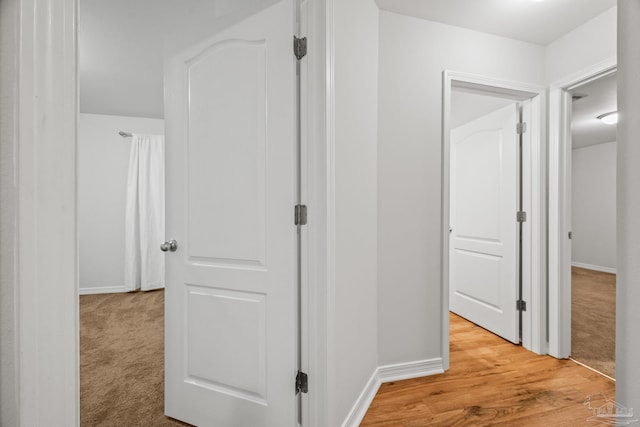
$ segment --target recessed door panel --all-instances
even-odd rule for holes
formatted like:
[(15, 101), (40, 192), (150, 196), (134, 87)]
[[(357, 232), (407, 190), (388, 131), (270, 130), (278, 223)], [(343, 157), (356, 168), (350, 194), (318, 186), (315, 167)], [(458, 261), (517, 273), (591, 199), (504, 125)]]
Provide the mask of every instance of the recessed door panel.
[[(456, 170), (464, 171), (464, 174), (458, 174), (456, 181), (456, 228), (458, 237), (463, 238), (497, 242), (500, 241), (501, 208), (500, 191), (502, 175), (502, 148), (503, 142), (501, 129), (487, 129), (472, 133), (453, 145)], [(472, 215), (467, 214), (472, 211)]]
[(265, 253), (266, 141), (266, 41), (241, 41), (235, 40), (216, 44), (187, 63), (188, 93), (188, 130), (187, 134), (189, 194), (189, 255), (194, 260), (212, 263), (265, 266)]
[(453, 273), (456, 284), (456, 295), (495, 310), (501, 311), (500, 290), (500, 275), (502, 257), (458, 249), (453, 254), (454, 259), (453, 262), (457, 267)]
[(257, 403), (266, 404), (266, 300), (265, 295), (214, 288), (187, 286), (187, 318), (185, 332), (187, 338), (186, 349), (186, 377), (195, 384)]

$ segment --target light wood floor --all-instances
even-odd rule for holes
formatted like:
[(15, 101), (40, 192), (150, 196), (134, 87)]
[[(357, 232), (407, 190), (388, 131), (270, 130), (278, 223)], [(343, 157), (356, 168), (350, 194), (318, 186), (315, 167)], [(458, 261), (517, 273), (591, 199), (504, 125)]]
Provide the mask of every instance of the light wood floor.
[(596, 373), (569, 360), (558, 360), (551, 357), (536, 355), (508, 342), (453, 314), (451, 318), (450, 360), (451, 368), (444, 374), (383, 384), (376, 396), (361, 425), (366, 426), (483, 426), (492, 425), (515, 426), (578, 426), (595, 425), (586, 420), (594, 414), (584, 403), (589, 396), (602, 402), (604, 398), (615, 399), (615, 383)]

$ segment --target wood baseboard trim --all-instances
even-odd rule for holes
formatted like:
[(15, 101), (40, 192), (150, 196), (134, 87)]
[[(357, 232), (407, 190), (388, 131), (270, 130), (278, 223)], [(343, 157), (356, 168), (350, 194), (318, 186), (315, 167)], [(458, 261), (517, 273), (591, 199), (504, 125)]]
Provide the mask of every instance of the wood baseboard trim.
[(572, 266), (591, 270), (603, 272), (607, 273), (616, 274), (616, 270), (617, 269), (608, 267), (600, 266), (589, 264), (577, 262), (572, 262)]
[(383, 383), (427, 376), (444, 373), (443, 358), (434, 358), (425, 360), (382, 366), (376, 368), (368, 381), (342, 425), (342, 427), (356, 427), (360, 425), (376, 394), (380, 387)]
[(113, 286), (111, 287), (87, 287), (79, 289), (79, 295), (105, 294), (108, 293), (124, 293), (130, 291), (123, 286)]

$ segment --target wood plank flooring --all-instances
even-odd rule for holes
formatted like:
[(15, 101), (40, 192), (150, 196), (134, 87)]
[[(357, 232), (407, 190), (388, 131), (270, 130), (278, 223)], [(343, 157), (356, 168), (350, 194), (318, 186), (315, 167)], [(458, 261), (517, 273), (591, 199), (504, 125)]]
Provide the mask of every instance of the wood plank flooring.
[(597, 423), (586, 421), (594, 414), (584, 402), (590, 395), (602, 402), (603, 397), (615, 399), (615, 383), (604, 377), (569, 360), (558, 360), (551, 357), (536, 355), (506, 341), (451, 313), (450, 370), (443, 374), (383, 384), (360, 426), (484, 426), (491, 425), (514, 426), (592, 426)]

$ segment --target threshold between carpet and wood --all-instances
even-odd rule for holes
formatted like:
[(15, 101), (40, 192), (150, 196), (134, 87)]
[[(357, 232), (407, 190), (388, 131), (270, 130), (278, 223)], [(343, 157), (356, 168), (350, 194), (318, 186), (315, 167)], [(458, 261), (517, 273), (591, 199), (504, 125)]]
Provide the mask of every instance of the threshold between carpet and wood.
[(576, 267), (572, 267), (572, 358), (610, 377), (615, 378), (615, 359), (616, 275), (608, 273)]
[[(451, 368), (446, 373), (425, 377), (382, 384), (362, 422), (361, 426), (456, 426), (461, 425), (562, 426), (591, 425), (585, 420), (593, 414), (583, 403), (588, 396), (615, 398), (614, 382), (569, 360), (557, 360), (548, 356), (538, 356), (506, 341), (455, 315), (451, 315)], [(164, 392), (164, 291), (119, 294), (85, 295), (80, 297), (81, 336), (80, 340), (81, 426), (183, 426), (188, 425), (163, 416)]]

